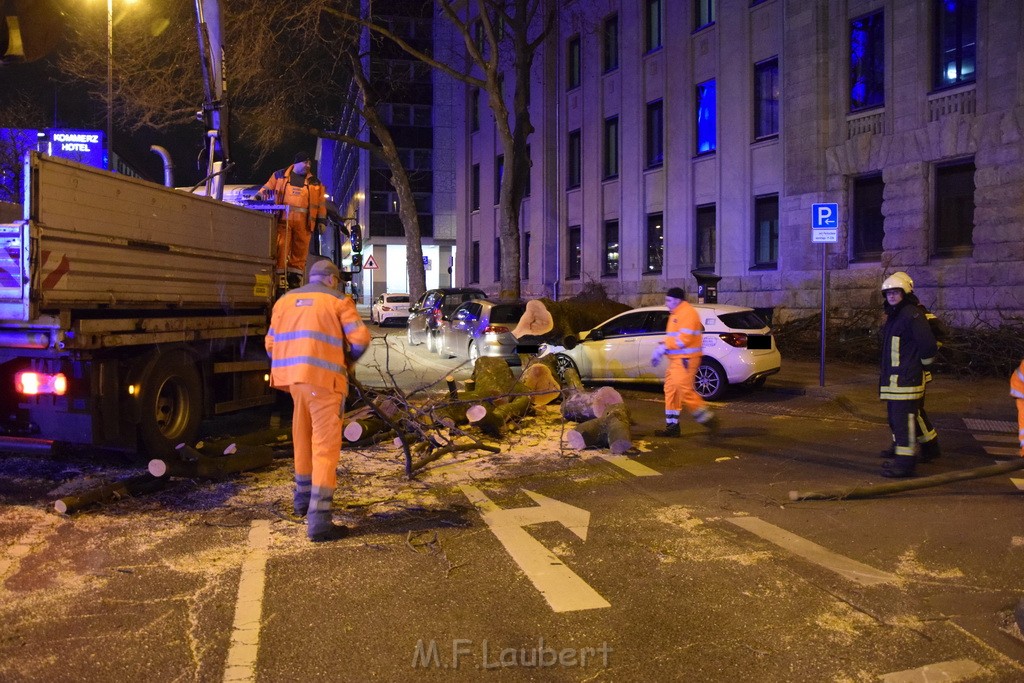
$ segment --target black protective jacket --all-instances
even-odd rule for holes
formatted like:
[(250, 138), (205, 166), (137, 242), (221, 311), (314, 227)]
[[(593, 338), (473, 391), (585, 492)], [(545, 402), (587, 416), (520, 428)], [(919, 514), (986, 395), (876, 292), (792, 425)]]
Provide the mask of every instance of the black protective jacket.
[(880, 399), (885, 400), (911, 400), (923, 398), (925, 389), (924, 371), (932, 363), (937, 352), (937, 343), (922, 308), (906, 298), (894, 307), (886, 305), (887, 319), (882, 331), (882, 348), (880, 368)]

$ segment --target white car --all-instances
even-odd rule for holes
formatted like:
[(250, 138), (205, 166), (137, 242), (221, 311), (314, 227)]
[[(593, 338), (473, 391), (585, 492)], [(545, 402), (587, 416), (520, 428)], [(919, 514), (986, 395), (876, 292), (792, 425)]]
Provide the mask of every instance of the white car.
[(403, 325), (407, 323), (409, 315), (410, 301), (408, 293), (387, 293), (377, 297), (370, 310), (370, 322), (382, 326), (391, 323)]
[[(663, 384), (668, 360), (664, 358), (655, 368), (650, 365), (655, 346), (664, 339), (669, 312), (664, 306), (651, 306), (626, 311), (583, 333), (579, 341), (569, 337), (564, 347), (543, 345), (538, 354), (542, 356), (553, 352), (559, 368), (575, 367), (583, 381), (592, 382), (604, 381)], [(718, 399), (730, 385), (743, 384), (761, 385), (769, 375), (777, 373), (781, 367), (781, 357), (770, 329), (753, 309), (721, 304), (695, 304), (704, 328), (702, 362), (694, 381), (696, 391), (706, 400)]]

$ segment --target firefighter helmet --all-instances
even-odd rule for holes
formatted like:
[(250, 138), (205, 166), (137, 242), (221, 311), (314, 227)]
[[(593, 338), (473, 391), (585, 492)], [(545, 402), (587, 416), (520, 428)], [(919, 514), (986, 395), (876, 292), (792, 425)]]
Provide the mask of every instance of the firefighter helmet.
[(900, 271), (891, 275), (884, 280), (881, 286), (883, 292), (893, 289), (901, 289), (905, 294), (909, 294), (913, 292), (913, 281), (907, 273)]

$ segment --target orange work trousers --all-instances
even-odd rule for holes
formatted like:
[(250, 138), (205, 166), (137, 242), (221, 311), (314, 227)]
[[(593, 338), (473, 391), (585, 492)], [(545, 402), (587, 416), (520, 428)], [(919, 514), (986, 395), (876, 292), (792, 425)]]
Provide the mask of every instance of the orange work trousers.
[(337, 472), (342, 442), (342, 409), (345, 395), (331, 389), (302, 383), (290, 385), (289, 389), (294, 405), (292, 429), (295, 475), (311, 475), (313, 488), (336, 489)]
[(279, 220), (277, 227), (276, 239), (277, 255), (277, 269), (281, 271), (285, 270), (289, 272), (304, 273), (305, 265), (307, 260), (312, 233), (308, 225), (308, 213), (293, 212), (286, 220)]
[(701, 396), (694, 390), (694, 381), (696, 373), (701, 361), (701, 355), (667, 355), (668, 363), (666, 371), (664, 390), (666, 411), (680, 411), (685, 406), (688, 412), (692, 414), (705, 407), (705, 403)]

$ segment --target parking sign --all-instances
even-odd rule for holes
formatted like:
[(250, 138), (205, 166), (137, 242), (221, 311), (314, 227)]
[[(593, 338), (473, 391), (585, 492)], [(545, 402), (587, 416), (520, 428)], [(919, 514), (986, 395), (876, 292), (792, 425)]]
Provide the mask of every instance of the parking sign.
[(812, 243), (838, 243), (839, 208), (837, 203), (821, 203), (812, 205), (811, 210)]

